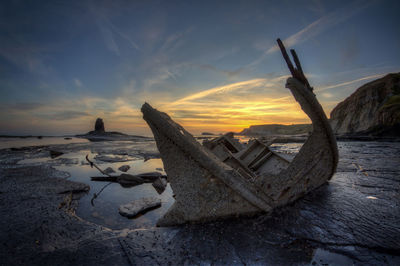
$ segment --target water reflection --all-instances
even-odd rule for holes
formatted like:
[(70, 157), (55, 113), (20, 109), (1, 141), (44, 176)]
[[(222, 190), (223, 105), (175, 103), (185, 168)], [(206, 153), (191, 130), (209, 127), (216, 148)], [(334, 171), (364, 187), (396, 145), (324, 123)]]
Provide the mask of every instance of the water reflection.
[[(119, 183), (114, 183), (90, 181), (90, 177), (102, 175), (97, 170), (87, 165), (71, 166), (64, 165), (55, 167), (56, 169), (69, 172), (71, 176), (68, 180), (90, 184), (91, 189), (89, 193), (81, 199), (76, 214), (82, 218), (108, 227), (114, 229), (133, 228), (147, 228), (155, 226), (157, 221), (169, 208), (173, 204), (172, 190), (169, 185), (161, 195), (157, 193), (151, 183), (145, 183), (141, 185), (129, 188), (122, 187)], [(120, 205), (139, 199), (144, 197), (155, 197), (161, 199), (162, 204), (160, 208), (148, 212), (134, 219), (128, 219), (120, 215), (118, 211)], [(157, 171), (166, 174), (162, 171), (155, 169), (163, 169), (163, 165), (161, 159), (151, 159), (146, 161), (140, 160), (126, 162), (110, 163), (102, 163), (98, 165), (103, 169), (110, 167), (116, 171), (115, 175), (123, 173), (117, 170), (121, 165), (128, 165), (131, 167), (127, 173), (134, 174)], [(95, 192), (97, 197), (92, 201)]]
[[(90, 190), (87, 195), (81, 198), (76, 214), (83, 219), (114, 229), (118, 229), (131, 228), (129, 229), (154, 227), (158, 219), (165, 214), (174, 201), (172, 196), (173, 192), (169, 184), (164, 192), (160, 196), (156, 191), (150, 182), (134, 187), (126, 188), (117, 183), (101, 182), (91, 181), (90, 177), (103, 175), (97, 169), (91, 168), (85, 158), (88, 153), (90, 158), (103, 170), (109, 167), (113, 168), (115, 172), (113, 175), (119, 175), (124, 172), (119, 171), (118, 168), (123, 165), (129, 165), (128, 174), (137, 174), (157, 171), (164, 174), (162, 159), (150, 159), (145, 161), (142, 159), (137, 159), (133, 161), (117, 162), (110, 163), (95, 159), (97, 154), (92, 153), (88, 150), (82, 150), (78, 152), (70, 152), (53, 159), (48, 157), (30, 158), (19, 161), (19, 164), (46, 164), (51, 165), (58, 170), (70, 173), (69, 174), (68, 180), (84, 183), (90, 185)], [(160, 208), (155, 209), (138, 216), (133, 219), (129, 219), (120, 215), (118, 211), (120, 205), (125, 204), (143, 197), (155, 197), (161, 199), (162, 204)], [(93, 197), (96, 192), (97, 197), (92, 201)]]
[(11, 148), (16, 148), (36, 146), (42, 146), (62, 144), (82, 143), (86, 143), (90, 142), (86, 139), (73, 137), (63, 138), (65, 137), (44, 137), (40, 138), (36, 137), (26, 137), (22, 138), (18, 137), (0, 137), (0, 149)]

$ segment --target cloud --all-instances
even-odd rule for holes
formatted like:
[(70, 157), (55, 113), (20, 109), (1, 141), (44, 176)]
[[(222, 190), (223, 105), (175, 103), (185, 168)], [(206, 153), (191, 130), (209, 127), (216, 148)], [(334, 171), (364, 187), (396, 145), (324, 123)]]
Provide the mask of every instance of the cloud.
[(223, 86), (213, 88), (193, 94), (180, 99), (170, 104), (171, 105), (175, 105), (199, 99), (209, 96), (217, 94), (228, 93), (226, 92), (234, 91), (239, 89), (248, 90), (252, 88), (259, 87), (265, 85), (267, 80), (265, 79), (255, 79), (251, 80), (240, 82), (235, 83)]
[(133, 48), (139, 51), (140, 51), (140, 48), (135, 41), (132, 40), (132, 38), (123, 32), (112, 23), (109, 21), (108, 20), (110, 28), (121, 37), (127, 41)]
[(43, 47), (39, 47), (24, 40), (23, 36), (17, 36), (19, 37), (11, 35), (7, 36), (2, 36), (0, 43), (0, 56), (4, 58), (16, 66), (29, 71), (29, 72), (37, 74), (45, 75), (51, 72), (51, 68), (46, 65), (43, 61), (42, 57), (42, 53), (45, 49)]
[(41, 103), (31, 102), (18, 102), (20, 103), (8, 104), (4, 104), (0, 105), (0, 110), (8, 112), (29, 111), (37, 110), (45, 106), (45, 105)]
[(53, 107), (46, 109), (39, 112), (32, 113), (33, 117), (35, 117), (39, 119), (58, 121), (68, 120), (77, 119), (90, 116), (90, 114), (86, 112), (80, 111), (69, 110), (65, 111), (57, 111), (56, 107)]
[(204, 64), (200, 65), (194, 65), (203, 69), (210, 70), (215, 72), (220, 73), (224, 75), (229, 78), (236, 77), (242, 72), (243, 72), (244, 68), (240, 68), (236, 70), (232, 71), (219, 69), (216, 67), (210, 64)]
[[(333, 11), (322, 17), (316, 20), (299, 31), (293, 34), (287, 38), (282, 41), (286, 47), (292, 47), (296, 45), (304, 42), (310, 39), (315, 37), (338, 24), (342, 23), (360, 12), (371, 5), (375, 1), (355, 1), (335, 11)], [(259, 63), (263, 60), (266, 55), (279, 51), (279, 48), (277, 44), (274, 44), (261, 55), (261, 57), (252, 62), (247, 66), (253, 66)]]
[(341, 87), (353, 84), (361, 81), (368, 80), (376, 79), (384, 76), (386, 74), (374, 74), (376, 75), (371, 75), (360, 78), (354, 80), (343, 82), (336, 84), (320, 87), (320, 88), (315, 90), (316, 92), (320, 92), (328, 90), (334, 88)]
[(78, 111), (74, 111), (70, 110), (72, 111), (65, 111), (56, 113), (52, 115), (49, 114), (47, 117), (50, 118), (59, 120), (58, 119), (66, 120), (79, 118), (89, 116), (91, 115), (85, 112)]
[(77, 78), (73, 79), (74, 82), (77, 87), (82, 87), (83, 85), (81, 81), (78, 79)]
[(120, 29), (112, 23), (107, 13), (107, 7), (99, 7), (97, 3), (89, 2), (89, 9), (91, 13), (100, 32), (106, 46), (109, 50), (119, 56), (120, 56), (120, 49), (115, 37), (115, 34), (128, 42), (130, 46), (136, 50), (140, 51), (140, 49), (136, 42), (127, 34)]
[[(331, 12), (328, 14), (313, 22), (301, 30), (294, 34), (284, 40), (285, 45), (288, 47), (292, 47), (307, 40), (316, 36), (338, 24), (347, 20), (357, 14), (370, 5), (372, 1), (356, 1), (338, 10)], [(278, 44), (276, 44), (270, 48), (266, 52), (267, 54), (275, 52), (279, 50)]]
[(299, 106), (285, 87), (285, 79), (289, 76), (285, 75), (272, 78), (260, 78), (243, 81), (212, 88), (192, 94), (169, 103), (160, 104), (157, 108), (170, 114), (175, 119), (189, 129), (196, 131), (201, 130), (221, 131), (240, 130), (250, 125), (272, 123), (306, 123), (310, 120), (301, 110)]

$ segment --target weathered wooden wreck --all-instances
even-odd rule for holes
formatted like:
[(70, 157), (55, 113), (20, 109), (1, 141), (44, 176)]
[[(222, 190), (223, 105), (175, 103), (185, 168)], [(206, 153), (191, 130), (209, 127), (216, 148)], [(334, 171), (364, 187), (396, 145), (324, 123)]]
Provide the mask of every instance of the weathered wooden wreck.
[(167, 212), (158, 222), (158, 226), (167, 226), (191, 222), (209, 221), (232, 216), (247, 215), (263, 212), (270, 212), (275, 208), (293, 202), (310, 191), (320, 186), (329, 180), (335, 172), (338, 161), (338, 153), (336, 141), (326, 116), (303, 72), (295, 51), (290, 50), (297, 68), (294, 68), (282, 43), (278, 40), (279, 45), (293, 77), (287, 79), (286, 87), (290, 89), (292, 94), (303, 110), (311, 119), (313, 126), (313, 131), (294, 159), (290, 162), (272, 151), (265, 145), (256, 140), (244, 147), (237, 143), (228, 135), (206, 142), (202, 145), (189, 133), (166, 114), (158, 111), (146, 103), (142, 107), (143, 117), (150, 127), (153, 133), (172, 189), (175, 195), (175, 202)]

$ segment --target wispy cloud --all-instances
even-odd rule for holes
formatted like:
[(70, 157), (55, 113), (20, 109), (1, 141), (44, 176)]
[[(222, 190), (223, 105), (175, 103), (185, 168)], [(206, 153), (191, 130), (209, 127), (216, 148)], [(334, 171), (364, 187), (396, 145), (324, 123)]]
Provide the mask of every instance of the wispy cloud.
[[(284, 42), (288, 47), (292, 47), (307, 40), (316, 36), (338, 24), (343, 22), (347, 20), (357, 14), (363, 10), (367, 7), (371, 5), (372, 1), (355, 1), (338, 10), (331, 12), (328, 14), (313, 22), (298, 32), (285, 39)], [(266, 51), (267, 54), (278, 51), (279, 47), (275, 45)]]
[(108, 49), (120, 57), (120, 49), (115, 37), (115, 34), (127, 41), (131, 47), (137, 50), (141, 50), (137, 44), (130, 36), (114, 25), (108, 16), (105, 8), (100, 8), (97, 3), (89, 2), (89, 9), (100, 32), (105, 44)]
[(241, 68), (234, 70), (233, 71), (220, 69), (210, 64), (202, 64), (200, 65), (195, 65), (202, 69), (204, 69), (216, 72), (216, 73), (220, 73), (224, 75), (228, 78), (230, 78), (237, 77), (242, 71), (243, 73), (244, 68)]
[(287, 75), (273, 78), (261, 78), (243, 81), (212, 88), (192, 94), (169, 103), (160, 104), (159, 108), (171, 114), (176, 120), (195, 132), (201, 128), (203, 130), (220, 131), (239, 130), (254, 124), (277, 123), (303, 123), (308, 121), (307, 117), (301, 110), (299, 106), (291, 96), (289, 91), (284, 86)]
[[(355, 1), (339, 9), (331, 12), (326, 15), (321, 17), (294, 34), (283, 40), (286, 47), (292, 47), (296, 45), (304, 42), (310, 39), (315, 37), (329, 29), (345, 21), (359, 13), (363, 10), (371, 5), (375, 1)], [(279, 48), (277, 44), (275, 44), (267, 49), (260, 57), (247, 66), (253, 66), (259, 63), (264, 59), (266, 55), (279, 51)]]
[(77, 111), (69, 110), (70, 111), (66, 111), (58, 112), (54, 114), (46, 114), (44, 117), (54, 120), (55, 119), (60, 120), (64, 120), (75, 119), (90, 116), (90, 114), (86, 112)]
[(46, 105), (41, 103), (31, 102), (17, 102), (19, 103), (9, 104), (4, 104), (0, 105), (0, 110), (3, 110), (8, 112), (11, 111), (13, 112), (18, 111), (31, 111), (36, 110), (41, 108)]
[(47, 75), (51, 72), (51, 68), (45, 64), (42, 55), (44, 48), (28, 42), (25, 40), (23, 36), (17, 36), (11, 35), (2, 37), (0, 43), (0, 56), (4, 58), (16, 66), (23, 69), (27, 70), (32, 73), (43, 75)]
[(171, 105), (175, 105), (199, 99), (212, 95), (225, 93), (240, 89), (248, 90), (255, 87), (259, 87), (263, 85), (266, 85), (266, 79), (254, 79), (252, 80), (244, 81), (231, 84), (219, 87), (217, 87), (202, 91), (188, 96), (180, 99), (170, 104)]
[(73, 80), (76, 86), (78, 87), (82, 87), (83, 85), (81, 81), (79, 79), (75, 78)]
[(320, 88), (315, 90), (316, 92), (320, 92), (335, 88), (340, 87), (346, 86), (363, 81), (368, 80), (376, 79), (384, 76), (386, 74), (374, 74), (376, 75), (371, 75), (360, 78), (354, 80), (343, 82), (336, 84), (320, 87)]

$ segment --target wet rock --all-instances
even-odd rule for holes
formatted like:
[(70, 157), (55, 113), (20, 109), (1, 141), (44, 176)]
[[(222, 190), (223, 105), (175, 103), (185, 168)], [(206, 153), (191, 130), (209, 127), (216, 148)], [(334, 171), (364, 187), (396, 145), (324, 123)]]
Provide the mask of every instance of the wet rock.
[[(77, 207), (78, 199), (85, 193), (73, 193), (86, 190), (87, 185), (62, 179), (64, 174), (49, 167), (43, 166), (23, 166), (11, 169), (0, 169), (0, 185), (3, 192), (10, 192), (0, 194), (0, 213), (8, 215), (1, 215), (0, 224), (0, 256), (2, 265), (68, 265), (85, 264), (90, 265), (94, 262), (107, 265), (117, 264), (126, 265), (126, 259), (121, 251), (118, 240), (114, 238), (114, 234), (97, 225), (88, 223), (74, 217), (73, 210)], [(110, 237), (108, 242), (103, 240)]]
[(120, 184), (125, 187), (130, 187), (139, 185), (145, 183), (151, 183), (158, 179), (158, 178), (162, 178), (166, 179), (166, 176), (158, 172), (150, 172), (148, 173), (144, 173), (136, 175), (126, 174), (125, 173), (120, 175), (121, 176), (105, 176), (91, 177), (92, 182), (93, 181), (99, 181), (116, 182)]
[(161, 200), (157, 198), (153, 197), (146, 197), (148, 198), (144, 198), (137, 200), (136, 200), (124, 205), (121, 205), (119, 209), (119, 213), (123, 216), (130, 218), (131, 218), (142, 212), (143, 212), (151, 208), (153, 208), (161, 206)]
[(120, 167), (117, 169), (123, 172), (127, 172), (130, 168), (130, 166), (128, 165), (124, 165)]
[[(158, 265), (197, 265), (201, 264), (230, 265), (309, 265), (314, 262), (318, 265), (328, 264), (333, 265), (400, 265), (400, 228), (399, 165), (400, 142), (339, 142), (340, 161), (337, 172), (329, 183), (284, 208), (278, 210), (272, 214), (246, 218), (236, 218), (212, 223), (196, 224), (167, 228), (152, 228), (140, 230), (111, 231), (92, 223), (88, 223), (66, 212), (67, 208), (58, 208), (59, 204), (74, 191), (78, 191), (85, 186), (64, 179), (66, 174), (53, 170), (49, 165), (31, 166), (16, 163), (39, 148), (18, 150), (4, 149), (0, 151), (0, 211), (2, 215), (0, 221), (0, 264), (9, 265)], [(90, 150), (119, 149), (122, 143), (68, 144), (68, 153), (72, 150)], [(77, 206), (78, 200), (85, 193), (79, 193), (72, 196), (71, 209)], [(298, 151), (300, 147), (296, 144), (293, 150)]]
[(114, 162), (124, 162), (133, 160), (135, 159), (128, 156), (124, 156), (106, 155), (101, 155), (99, 154), (95, 156), (94, 159), (100, 161), (113, 163)]
[(50, 154), (51, 158), (55, 158), (60, 156), (64, 154), (65, 153), (53, 150), (50, 150)]
[(164, 192), (167, 185), (167, 180), (164, 178), (157, 178), (152, 184), (153, 188), (154, 187), (158, 194), (162, 194)]
[(54, 160), (50, 163), (48, 163), (55, 166), (60, 165), (70, 165), (79, 164), (79, 159), (77, 158), (58, 158)]
[(138, 185), (142, 184), (146, 182), (146, 180), (142, 179), (140, 176), (136, 175), (125, 174), (121, 174), (117, 179), (117, 182), (121, 184), (122, 186), (129, 187)]
[(114, 169), (110, 167), (109, 167), (107, 168), (103, 171), (103, 172), (107, 174), (115, 173)]
[(158, 179), (159, 178), (163, 177), (166, 178), (166, 176), (161, 174), (162, 173), (156, 172), (146, 172), (148, 173), (143, 173), (136, 175), (139, 177), (145, 180), (147, 181), (145, 182), (152, 182)]

